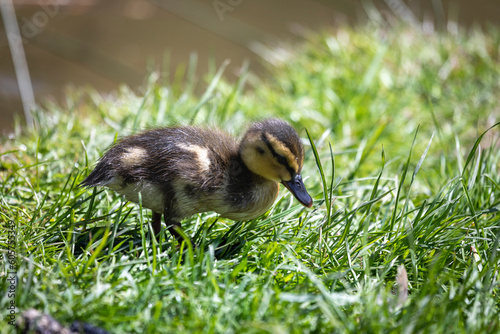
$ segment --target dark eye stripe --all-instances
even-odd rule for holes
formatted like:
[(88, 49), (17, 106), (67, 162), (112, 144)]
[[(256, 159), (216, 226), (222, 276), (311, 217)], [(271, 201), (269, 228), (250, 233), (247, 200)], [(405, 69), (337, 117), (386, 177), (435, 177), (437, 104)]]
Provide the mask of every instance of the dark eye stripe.
[(291, 174), (292, 179), (296, 173), (296, 171), (292, 168), (290, 166), (286, 157), (277, 153), (272, 146), (265, 134), (266, 133), (262, 133), (261, 138), (271, 152), (274, 157), (276, 158), (279, 163), (286, 167), (287, 171)]
[(285, 166), (289, 167), (288, 161), (285, 157), (281, 155), (277, 155), (276, 157), (279, 163)]

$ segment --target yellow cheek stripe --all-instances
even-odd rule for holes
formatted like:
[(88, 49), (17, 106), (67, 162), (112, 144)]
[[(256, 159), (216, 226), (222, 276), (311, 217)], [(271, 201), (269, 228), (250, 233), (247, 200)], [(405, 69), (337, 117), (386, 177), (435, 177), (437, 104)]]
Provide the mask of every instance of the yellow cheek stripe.
[(299, 163), (302, 164), (302, 162), (298, 162), (298, 157), (297, 157), (291, 152), (289, 148), (285, 146), (282, 142), (272, 135), (266, 132), (266, 136), (276, 153), (286, 157), (287, 160), (290, 167), (297, 173), (300, 171), (299, 164)]
[(277, 182), (281, 181), (280, 174), (279, 176), (278, 169), (273, 164), (271, 153), (266, 149), (266, 157), (261, 156), (256, 150), (254, 145), (246, 145), (240, 152), (242, 158), (246, 165), (252, 172), (256, 174)]

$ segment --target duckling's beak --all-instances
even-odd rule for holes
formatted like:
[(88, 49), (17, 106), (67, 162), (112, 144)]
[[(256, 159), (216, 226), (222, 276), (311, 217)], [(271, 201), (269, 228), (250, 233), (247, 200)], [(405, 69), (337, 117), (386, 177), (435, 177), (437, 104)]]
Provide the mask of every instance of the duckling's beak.
[(294, 196), (301, 204), (307, 207), (312, 207), (313, 201), (311, 197), (306, 190), (301, 175), (297, 175), (289, 181), (282, 181), (282, 183)]

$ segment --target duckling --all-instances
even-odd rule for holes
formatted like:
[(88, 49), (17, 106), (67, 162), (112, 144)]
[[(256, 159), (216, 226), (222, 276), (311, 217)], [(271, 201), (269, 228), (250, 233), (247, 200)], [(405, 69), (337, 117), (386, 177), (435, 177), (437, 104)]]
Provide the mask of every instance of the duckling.
[(274, 202), (278, 194), (280, 182), (284, 185), (303, 206), (311, 207), (313, 202), (305, 187), (301, 175), (304, 156), (304, 150), (297, 132), (286, 122), (276, 119), (266, 119), (250, 126), (239, 143), (230, 135), (220, 130), (190, 126), (178, 126), (150, 130), (123, 138), (109, 148), (86, 179), (79, 185), (89, 187), (105, 186), (124, 196), (127, 200), (139, 203), (153, 212), (151, 225), (156, 236), (160, 233), (162, 213), (168, 230), (176, 239), (181, 240), (181, 220), (194, 214), (211, 211), (233, 220), (251, 220), (265, 213)]

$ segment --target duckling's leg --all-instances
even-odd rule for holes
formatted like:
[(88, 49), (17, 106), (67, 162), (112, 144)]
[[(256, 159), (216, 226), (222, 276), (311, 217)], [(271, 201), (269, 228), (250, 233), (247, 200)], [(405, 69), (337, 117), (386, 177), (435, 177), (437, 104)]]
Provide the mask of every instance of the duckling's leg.
[[(180, 243), (185, 240), (184, 239), (182, 229), (179, 219), (172, 216), (168, 209), (165, 209), (164, 214), (164, 218), (166, 226), (171, 235)], [(194, 246), (194, 244), (193, 240), (190, 240), (192, 245)]]
[(178, 222), (172, 219), (167, 219), (167, 215), (165, 215), (165, 222), (167, 226), (167, 228), (171, 235), (176, 238), (176, 239), (180, 244), (183, 240), (183, 238), (181, 234), (180, 232), (179, 234), (179, 230), (182, 230), (181, 224)]
[(160, 234), (161, 230), (161, 219), (162, 215), (161, 213), (153, 212), (152, 216), (152, 220), (151, 224), (154, 232), (157, 237)]

